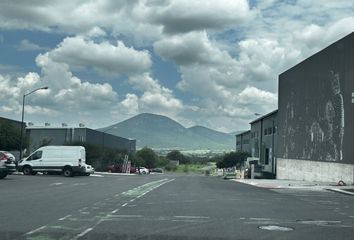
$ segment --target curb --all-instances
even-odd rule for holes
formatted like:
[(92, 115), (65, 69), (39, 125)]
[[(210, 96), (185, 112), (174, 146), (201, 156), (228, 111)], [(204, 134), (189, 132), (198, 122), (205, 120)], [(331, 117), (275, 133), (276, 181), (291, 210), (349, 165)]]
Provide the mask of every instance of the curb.
[(96, 172), (95, 170), (95, 175), (97, 173), (97, 174), (112, 175), (127, 176), (136, 176), (137, 174), (122, 173), (115, 173), (103, 172)]
[(340, 189), (332, 188), (325, 188), (325, 190), (326, 190), (339, 193), (347, 195), (354, 196), (354, 193)]

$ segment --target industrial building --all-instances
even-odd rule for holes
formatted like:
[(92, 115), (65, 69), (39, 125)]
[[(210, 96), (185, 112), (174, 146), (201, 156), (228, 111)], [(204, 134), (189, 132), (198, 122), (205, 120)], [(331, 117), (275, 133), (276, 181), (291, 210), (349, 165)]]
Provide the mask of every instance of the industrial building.
[(249, 130), (245, 131), (244, 131), (236, 135), (236, 151), (241, 151), (251, 153), (250, 140), (251, 135), (251, 131)]
[(337, 182), (341, 180), (350, 185), (354, 182), (354, 53), (354, 33), (352, 33), (279, 75), (278, 121), (277, 162), (277, 178), (313, 181)]
[(251, 130), (245, 131), (240, 133), (236, 135), (236, 151), (241, 151), (250, 153), (252, 161), (256, 161), (258, 163), (255, 169), (257, 172), (257, 176), (261, 177), (270, 178), (274, 178), (276, 174), (276, 164), (275, 153), (277, 138), (277, 116), (278, 110), (275, 110), (256, 119), (250, 123)]
[(136, 139), (128, 139), (110, 134), (88, 128), (84, 127), (75, 128), (65, 127), (36, 127), (32, 126), (26, 128), (26, 133), (28, 137), (29, 141), (29, 145), (28, 152), (32, 152), (39, 147), (43, 145), (62, 145), (74, 142), (83, 142), (87, 143), (101, 146), (104, 148), (110, 148), (115, 149), (126, 150), (130, 153), (136, 151)]
[(259, 164), (261, 167), (261, 177), (271, 178), (275, 177), (276, 173), (276, 164), (275, 153), (277, 137), (277, 119), (278, 109), (267, 114), (262, 116), (251, 122), (251, 140), (250, 138), (251, 154), (252, 158), (259, 160)]

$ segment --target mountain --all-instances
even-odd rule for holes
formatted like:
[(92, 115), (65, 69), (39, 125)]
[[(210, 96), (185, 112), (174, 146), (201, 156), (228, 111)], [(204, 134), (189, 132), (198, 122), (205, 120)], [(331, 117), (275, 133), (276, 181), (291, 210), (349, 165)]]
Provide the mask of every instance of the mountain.
[(239, 134), (240, 133), (244, 132), (247, 130), (243, 130), (241, 131), (237, 131), (229, 133), (229, 134), (234, 136)]
[(138, 148), (146, 146), (157, 149), (173, 149), (192, 150), (197, 149), (230, 150), (234, 148), (234, 136), (229, 134), (220, 132), (201, 126), (197, 126), (186, 128), (177, 122), (165, 116), (147, 113), (142, 113), (124, 121), (98, 130), (102, 131), (106, 131), (111, 134), (127, 138), (133, 138), (137, 140), (137, 146)]

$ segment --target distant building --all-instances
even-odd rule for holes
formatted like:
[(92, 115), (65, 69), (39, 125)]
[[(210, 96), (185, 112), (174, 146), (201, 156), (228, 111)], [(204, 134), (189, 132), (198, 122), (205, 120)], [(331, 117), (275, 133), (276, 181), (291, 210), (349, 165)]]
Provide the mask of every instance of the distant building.
[(2, 117), (0, 117), (0, 125), (3, 124), (11, 124), (15, 127), (16, 127), (20, 129), (21, 127), (21, 121), (17, 121), (15, 120)]
[[(1, 130), (3, 127), (7, 129), (8, 125), (12, 125), (13, 127), (18, 129), (18, 139), (20, 139), (21, 122), (22, 121), (17, 121), (15, 120), (2, 117), (0, 117), (0, 135), (4, 136)], [(15, 157), (17, 160), (19, 157), (19, 143), (18, 146), (14, 145), (16, 146), (8, 147), (10, 146), (4, 147), (2, 144), (0, 147), (1, 149), (0, 150), (6, 150), (11, 152)], [(25, 124), (23, 124), (23, 129), (25, 128)], [(12, 137), (14, 137), (13, 135)]]
[(40, 146), (44, 144), (49, 145), (60, 145), (67, 144), (73, 142), (83, 142), (97, 145), (109, 148), (115, 149), (126, 150), (129, 152), (136, 152), (136, 139), (128, 139), (110, 134), (88, 128), (84, 127), (75, 128), (63, 127), (29, 127), (26, 129), (26, 133), (29, 139), (29, 147), (28, 151), (32, 152)]
[(250, 123), (251, 124), (250, 137), (250, 151), (251, 155), (254, 159), (258, 159), (261, 166), (262, 175), (265, 177), (274, 177), (276, 174), (276, 163), (275, 154), (277, 138), (277, 129), (278, 123), (277, 118), (278, 110), (276, 110), (258, 118)]
[(236, 135), (236, 151), (241, 151), (251, 153), (251, 147), (250, 143), (251, 131), (249, 130), (240, 133)]
[(277, 151), (277, 179), (291, 179), (313, 181), (320, 181), (337, 182), (341, 180), (349, 184), (354, 183), (354, 70), (354, 32), (353, 32), (283, 73), (279, 77), (279, 108), (278, 117), (279, 123)]

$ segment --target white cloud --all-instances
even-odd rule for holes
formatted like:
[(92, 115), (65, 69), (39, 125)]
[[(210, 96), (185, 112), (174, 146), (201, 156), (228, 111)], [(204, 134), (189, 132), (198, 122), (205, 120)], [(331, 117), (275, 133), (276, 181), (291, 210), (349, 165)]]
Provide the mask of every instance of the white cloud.
[(72, 67), (87, 67), (95, 69), (98, 73), (109, 75), (113, 75), (137, 73), (146, 71), (150, 68), (151, 64), (150, 54), (146, 51), (138, 51), (131, 47), (127, 47), (123, 42), (117, 41), (117, 45), (113, 45), (106, 41), (100, 43), (96, 43), (91, 40), (87, 40), (79, 36), (74, 37), (67, 37), (53, 50), (48, 53), (48, 56), (55, 61), (65, 63)]
[(212, 0), (196, 0), (192, 1), (186, 0), (174, 0), (172, 1), (165, 1), (165, 4), (161, 4), (153, 9), (150, 10), (148, 19), (152, 19), (152, 21), (163, 26), (164, 32), (169, 33), (184, 33), (197, 30), (214, 29), (219, 31), (230, 26), (236, 26), (245, 21), (250, 19), (252, 15), (247, 0), (237, 0), (232, 1), (228, 0), (220, 0), (216, 1)]
[(128, 94), (130, 93), (126, 94), (126, 98), (122, 101), (121, 102), (119, 108), (120, 109), (126, 114), (129, 115), (134, 115), (138, 113), (139, 113), (139, 109), (138, 96), (134, 94)]
[[(11, 1), (0, 2), (0, 29), (20, 29), (41, 30), (69, 35), (54, 49), (38, 56), (36, 62), (41, 71), (40, 75), (32, 73), (22, 78), (5, 76), (3, 70), (0, 82), (0, 87), (10, 87), (8, 100), (4, 101), (4, 95), (0, 96), (2, 112), (18, 111), (22, 89), (50, 84), (50, 90), (37, 93), (28, 99), (29, 106), (40, 111), (40, 107), (54, 111), (58, 118), (63, 115), (85, 119), (92, 122), (97, 122), (95, 117), (100, 116), (102, 124), (117, 121), (121, 115), (127, 116), (146, 111), (166, 114), (191, 124), (195, 123), (221, 129), (231, 129), (244, 128), (255, 112), (264, 113), (276, 109), (277, 75), (354, 30), (353, 5), (351, 0), (332, 1), (324, 0), (320, 2), (300, 0), (296, 1), (252, 1), (256, 5), (251, 10), (246, 0), (233, 1), (227, 0), (199, 0), (195, 1), (181, 0), (147, 0), (53, 1), (49, 4), (44, 0), (19, 3)], [(160, 81), (152, 76), (156, 69), (160, 72), (165, 71), (150, 53), (141, 49), (151, 49), (152, 45), (155, 52), (165, 60), (173, 62), (180, 77), (178, 88), (171, 87), (173, 83), (163, 86)], [(73, 70), (94, 70), (102, 75), (118, 76), (123, 74), (136, 91), (131, 93), (125, 82), (114, 83), (115, 90), (110, 84), (92, 84), (73, 74)], [(25, 39), (22, 43), (25, 49), (39, 50), (37, 45)], [(176, 97), (186, 94), (195, 100), (180, 99)], [(124, 97), (118, 101), (118, 89)], [(0, 65), (1, 70), (9, 67)], [(185, 91), (180, 95), (179, 90)]]
[(163, 114), (166, 114), (170, 116), (174, 116), (178, 113), (183, 109), (183, 105), (182, 101), (176, 98), (171, 90), (165, 87), (161, 86), (157, 80), (152, 78), (148, 72), (144, 74), (131, 76), (128, 81), (137, 89), (143, 93), (139, 100), (139, 106), (140, 112), (151, 112)]
[(174, 61), (177, 65), (182, 66), (193, 64), (215, 64), (226, 63), (227, 61), (231, 61), (231, 58), (227, 52), (220, 50), (213, 45), (208, 38), (206, 31), (200, 32), (193, 32), (181, 35), (177, 35), (169, 37), (164, 38), (159, 41), (155, 42), (154, 47), (155, 51), (161, 56), (165, 59)]

